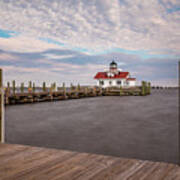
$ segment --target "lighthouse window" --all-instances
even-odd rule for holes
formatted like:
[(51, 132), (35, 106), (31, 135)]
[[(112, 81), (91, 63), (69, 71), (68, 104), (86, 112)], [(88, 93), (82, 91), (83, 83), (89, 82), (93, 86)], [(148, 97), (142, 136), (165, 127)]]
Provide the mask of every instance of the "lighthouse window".
[(104, 81), (99, 81), (100, 86), (101, 85), (104, 85)]
[(117, 85), (121, 85), (121, 81), (117, 81)]
[(109, 85), (113, 84), (112, 83), (112, 81), (109, 81)]

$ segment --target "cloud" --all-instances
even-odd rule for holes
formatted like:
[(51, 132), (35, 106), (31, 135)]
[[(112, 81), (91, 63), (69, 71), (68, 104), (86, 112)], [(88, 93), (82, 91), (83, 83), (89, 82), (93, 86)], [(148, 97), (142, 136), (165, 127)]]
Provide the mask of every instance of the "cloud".
[(64, 48), (57, 46), (59, 45), (51, 44), (50, 44), (46, 42), (33, 38), (35, 37), (23, 36), (19, 35), (14, 37), (8, 38), (0, 38), (0, 48), (6, 51), (17, 52), (22, 52), (20, 53), (29, 52), (39, 52), (44, 51), (50, 49), (62, 49)]
[[(4, 70), (5, 74), (4, 78), (6, 82), (15, 79), (18, 83), (23, 82), (27, 82), (31, 80), (36, 82), (36, 84), (41, 85), (44, 80), (49, 84), (55, 81), (61, 86), (64, 81), (68, 85), (71, 83), (75, 84), (79, 83), (84, 85), (91, 84), (95, 84), (96, 82), (93, 78), (97, 72), (104, 71), (108, 69), (111, 61), (114, 56), (119, 58), (115, 60), (123, 71), (128, 71), (131, 73), (132, 77), (136, 77), (140, 84), (142, 80), (151, 81), (153, 85), (177, 85), (178, 73), (178, 61), (175, 59), (160, 59), (154, 58), (146, 60), (143, 59), (138, 56), (123, 54), (125, 53), (112, 53), (101, 55), (92, 56), (72, 53), (74, 51), (68, 52), (74, 56), (73, 58), (58, 59), (44, 58), (44, 54), (51, 52), (51, 55), (56, 57), (56, 55), (61, 54), (62, 56), (66, 55), (67, 51), (62, 50), (58, 50), (54, 51), (50, 51), (31, 53), (12, 53), (7, 52), (7, 56), (6, 57), (6, 52), (2, 52), (3, 56), (8, 58), (7, 61), (0, 61), (0, 67)], [(18, 61), (15, 60), (18, 59)]]
[(51, 82), (56, 81), (59, 83), (65, 82), (70, 83), (95, 84), (93, 77), (97, 71), (103, 71), (108, 68), (108, 64), (112, 59), (116, 60), (121, 68), (132, 73), (132, 76), (136, 76), (139, 81), (143, 80), (150, 80), (154, 83), (170, 83), (175, 84), (177, 81), (177, 57), (180, 56), (180, 25), (179, 21), (180, 17), (179, 4), (179, 0), (151, 0), (147, 1), (135, 0), (115, 0), (111, 1), (107, 0), (91, 0), (93, 1), (71, 0), (67, 1), (61, 0), (45, 0), (25, 1), (27, 0), (12, 1), (0, 0), (0, 22), (1, 26), (0, 35), (0, 65), (5, 71), (5, 77), (6, 81), (16, 78), (18, 82), (22, 81), (33, 80), (40, 84), (45, 81)]
[(7, 53), (0, 53), (0, 61), (2, 62), (3, 61), (7, 62), (12, 61), (18, 61), (18, 58), (17, 57)]
[(23, 0), (19, 1), (8, 1), (2, 0), (0, 3), (0, 20), (1, 28), (10, 29), (14, 31), (21, 32), (23, 36), (30, 35), (36, 38), (43, 37), (58, 41), (66, 45), (70, 48), (74, 47), (79, 48), (86, 48), (90, 51), (100, 51), (112, 48), (122, 48), (130, 50), (156, 50), (169, 49), (175, 51), (176, 54), (179, 54), (180, 46), (180, 36), (179, 32), (180, 26), (179, 20), (180, 16), (179, 12), (167, 13), (167, 8), (179, 5), (179, 1), (171, 0), (163, 0), (155, 1), (157, 0), (142, 1), (138, 0), (130, 1), (132, 0), (122, 1), (116, 0), (109, 2), (109, 0), (90, 1), (84, 1), (80, 0), (74, 1), (73, 0), (67, 1), (60, 0), (60, 1), (55, 0), (51, 1), (46, 0), (32, 1), (27, 1)]
[(49, 59), (63, 59), (72, 58), (75, 56), (73, 55), (61, 55), (49, 54), (45, 54), (44, 56)]

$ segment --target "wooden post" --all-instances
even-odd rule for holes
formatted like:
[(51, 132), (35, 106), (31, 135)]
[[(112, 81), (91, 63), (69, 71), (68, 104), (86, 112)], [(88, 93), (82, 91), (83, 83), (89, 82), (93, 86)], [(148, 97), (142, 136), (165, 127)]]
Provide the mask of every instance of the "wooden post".
[(24, 93), (24, 83), (21, 83), (21, 88), (20, 86), (21, 93)]
[(47, 83), (43, 82), (43, 89), (42, 87), (44, 93), (45, 91), (46, 93), (46, 84)]
[(121, 85), (120, 87), (120, 96), (124, 95), (123, 94), (123, 90)]
[(11, 83), (7, 82), (7, 88), (5, 90), (4, 94), (5, 98), (5, 102), (4, 102), (7, 106), (9, 104), (9, 100), (10, 90), (10, 84)]
[(148, 82), (148, 94), (151, 94), (151, 84), (152, 83)]
[(146, 90), (145, 81), (142, 81), (141, 94), (143, 96), (147, 95), (146, 94)]
[(70, 85), (70, 96), (73, 97), (74, 91), (74, 87), (72, 83)]
[(4, 95), (3, 84), (3, 80), (2, 69), (0, 69), (0, 142), (1, 142), (3, 143), (5, 138), (4, 135), (5, 134), (4, 131), (5, 133), (4, 128)]
[(28, 92), (31, 93), (32, 91), (32, 81), (29, 81)]
[(33, 81), (33, 88), (32, 89), (33, 93), (35, 93), (36, 87), (35, 88), (35, 83)]
[(70, 86), (71, 90), (72, 92), (74, 88), (72, 82)]
[(66, 89), (64, 81), (63, 83), (63, 95), (65, 99), (66, 97)]
[(96, 88), (97, 87), (93, 86), (93, 96), (96, 96), (97, 95)]
[(77, 88), (79, 92), (81, 89), (79, 82)]
[(10, 93), (10, 82), (7, 82), (7, 91), (9, 95)]
[(87, 96), (88, 96), (88, 88), (86, 87), (84, 87), (84, 95)]
[(7, 82), (7, 87), (10, 88), (10, 82)]
[(56, 82), (54, 82), (53, 85), (53, 90), (56, 91)]
[(12, 87), (13, 85), (12, 89), (13, 87), (13, 93), (15, 96), (16, 90), (16, 83), (14, 79), (12, 82)]
[(54, 88), (54, 84), (53, 82), (50, 86), (49, 91), (50, 89), (49, 93), (51, 101), (53, 100), (53, 92)]
[(102, 87), (99, 87), (99, 93), (101, 97), (102, 95)]
[(178, 157), (179, 155), (178, 160), (178, 164), (180, 167), (180, 62), (179, 60), (178, 67), (178, 72), (179, 70), (178, 75), (178, 100), (179, 98), (178, 109), (179, 110), (178, 113), (179, 111), (178, 116), (178, 152), (179, 154)]
[(80, 98), (80, 90), (81, 88), (79, 82), (76, 88), (76, 96)]
[(52, 82), (49, 88), (50, 95), (51, 94), (52, 94), (53, 89), (53, 85)]

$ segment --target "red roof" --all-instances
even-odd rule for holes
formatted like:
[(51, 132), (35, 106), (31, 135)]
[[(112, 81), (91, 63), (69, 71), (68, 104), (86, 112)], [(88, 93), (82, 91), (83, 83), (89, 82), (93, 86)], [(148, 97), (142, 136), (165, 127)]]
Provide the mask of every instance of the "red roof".
[(137, 79), (135, 78), (127, 78), (127, 80), (131, 81), (135, 81)]
[(129, 72), (120, 72), (117, 74), (116, 74), (112, 77), (108, 77), (106, 72), (98, 72), (94, 78), (95, 79), (113, 79), (122, 78), (126, 78), (128, 76)]

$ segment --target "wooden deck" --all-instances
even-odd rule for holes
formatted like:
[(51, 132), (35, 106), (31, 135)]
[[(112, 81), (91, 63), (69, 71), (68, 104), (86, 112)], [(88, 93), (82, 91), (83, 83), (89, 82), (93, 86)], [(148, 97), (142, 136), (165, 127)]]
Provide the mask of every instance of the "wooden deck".
[(52, 180), (56, 180), (60, 179), (69, 180), (77, 179), (86, 180), (126, 180), (126, 179), (141, 180), (145, 179), (150, 180), (171, 180), (180, 179), (180, 169), (177, 165), (159, 162), (155, 162), (139, 160), (131, 159), (120, 158), (108, 156), (99, 155), (84, 153), (80, 153), (68, 151), (42, 148), (19, 145), (0, 144), (0, 180), (45, 180), (47, 179)]

